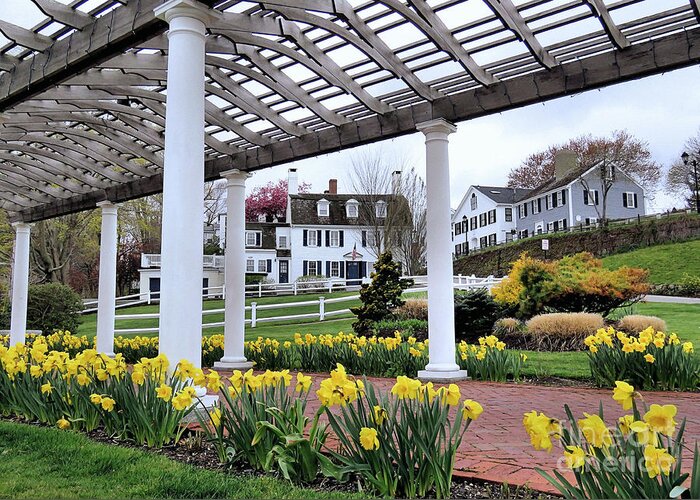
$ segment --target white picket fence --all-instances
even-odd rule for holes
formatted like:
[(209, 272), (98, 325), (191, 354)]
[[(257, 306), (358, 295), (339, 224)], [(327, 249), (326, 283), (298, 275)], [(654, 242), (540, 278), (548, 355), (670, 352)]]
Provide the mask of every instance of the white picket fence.
[[(259, 323), (272, 322), (292, 322), (298, 320), (315, 319), (319, 321), (350, 314), (350, 308), (326, 310), (327, 305), (359, 300), (359, 294), (350, 296), (333, 298), (320, 297), (316, 299), (289, 303), (265, 304), (260, 305), (253, 301), (245, 308), (247, 317), (245, 323), (254, 329)], [(455, 289), (467, 290), (471, 289), (490, 288), (503, 279), (490, 276), (485, 278), (458, 275), (453, 277), (453, 282)], [(340, 288), (347, 288), (355, 285), (348, 285), (347, 280), (332, 280), (303, 283), (306, 285), (311, 283), (311, 287), (302, 289), (304, 293), (308, 293), (321, 290), (331, 292)], [(118, 298), (116, 308), (118, 309), (135, 305), (151, 304), (159, 299), (149, 297), (142, 301), (140, 293)], [(260, 311), (314, 306), (317, 310), (313, 312), (275, 316), (258, 317)], [(156, 320), (160, 318), (160, 313), (140, 313), (136, 314), (116, 314), (115, 323), (130, 320)], [(159, 327), (148, 328), (129, 328), (115, 329), (115, 335), (158, 333)], [(414, 286), (405, 292), (418, 292), (427, 290), (427, 276), (413, 276)], [(203, 322), (202, 329), (220, 328), (224, 327), (224, 322), (215, 322), (207, 323)], [(224, 313), (224, 308), (203, 310), (203, 317)], [(204, 291), (204, 298), (209, 297), (212, 288), (221, 289), (221, 287), (212, 287)], [(96, 308), (87, 308), (82, 312), (87, 313), (94, 312)], [(86, 306), (97, 305), (95, 301), (86, 303)], [(258, 289), (261, 298), (265, 290)]]

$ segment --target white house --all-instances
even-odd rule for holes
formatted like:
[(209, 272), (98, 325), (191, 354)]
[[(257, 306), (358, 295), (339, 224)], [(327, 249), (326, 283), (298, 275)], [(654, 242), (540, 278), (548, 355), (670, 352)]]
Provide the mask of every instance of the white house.
[[(393, 206), (404, 198), (388, 194), (359, 195), (337, 193), (337, 179), (330, 179), (328, 190), (318, 194), (298, 192), (298, 179), (296, 169), (290, 169), (288, 175), (288, 200), (286, 214), (283, 220), (246, 223), (246, 275), (277, 283), (291, 283), (303, 276), (308, 277), (334, 278), (360, 281), (370, 275), (377, 256), (383, 248), (383, 223)], [(143, 254), (140, 272), (140, 293), (146, 297), (148, 292), (157, 293), (160, 289), (160, 254)], [(204, 256), (204, 288), (223, 286), (224, 280), (224, 256)], [(216, 228), (220, 244), (225, 247), (226, 214), (220, 214)], [(210, 295), (220, 295), (220, 290), (213, 290)]]
[(481, 248), (510, 241), (514, 238), (516, 227), (516, 221), (513, 210), (516, 200), (527, 194), (530, 190), (501, 187), (479, 186), (469, 186), (469, 188), (452, 216), (452, 222), (454, 246), (454, 255), (459, 256), (467, 253), (471, 249)]
[(568, 230), (573, 227), (595, 225), (603, 212), (602, 207), (605, 197), (605, 217), (610, 220), (632, 218), (646, 214), (646, 196), (644, 188), (626, 172), (612, 164), (580, 165), (575, 152), (563, 150), (556, 154), (554, 175), (535, 189), (517, 189), (505, 187), (470, 186), (452, 217), (452, 227), (455, 257), (466, 254), (471, 250), (479, 249), (539, 234)]

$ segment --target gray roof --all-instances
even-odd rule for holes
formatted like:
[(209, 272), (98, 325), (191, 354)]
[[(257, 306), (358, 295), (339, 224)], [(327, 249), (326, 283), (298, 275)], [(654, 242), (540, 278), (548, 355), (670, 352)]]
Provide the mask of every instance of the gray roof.
[(538, 196), (549, 191), (567, 186), (600, 162), (594, 164), (582, 165), (569, 171), (566, 175), (558, 179), (554, 176), (534, 189), (529, 191), (526, 195), (519, 197), (515, 202), (519, 202), (533, 197)]
[(497, 203), (502, 204), (512, 204), (528, 195), (532, 190), (528, 189), (492, 186), (483, 186), (475, 185), (474, 188)]
[[(394, 201), (401, 200), (405, 203), (405, 197), (388, 194), (365, 195), (353, 194), (325, 194), (303, 194), (291, 195), (291, 216), (293, 224), (314, 225), (327, 225), (331, 226), (340, 225), (360, 226), (373, 225), (374, 221), (374, 204), (380, 200), (387, 203), (387, 213), (391, 212)], [(346, 204), (351, 198), (359, 202), (358, 211), (360, 215), (356, 218), (346, 218)], [(318, 217), (317, 202), (322, 199), (329, 201), (329, 217)]]

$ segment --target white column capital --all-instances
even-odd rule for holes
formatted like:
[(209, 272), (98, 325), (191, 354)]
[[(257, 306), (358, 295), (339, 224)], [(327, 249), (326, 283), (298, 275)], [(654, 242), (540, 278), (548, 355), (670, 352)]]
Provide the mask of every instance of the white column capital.
[(29, 233), (31, 228), (35, 225), (33, 223), (19, 222), (14, 222), (10, 225), (14, 228), (16, 233)]
[(169, 0), (154, 9), (154, 15), (170, 24), (172, 19), (180, 17), (187, 17), (199, 20), (206, 25), (211, 24), (211, 22), (221, 16), (219, 12), (208, 8), (199, 2), (194, 0)]
[(107, 213), (108, 214), (116, 214), (118, 209), (118, 206), (112, 202), (108, 200), (97, 202), (96, 206), (100, 208), (103, 214)]
[(442, 118), (438, 118), (416, 124), (416, 129), (426, 135), (434, 133), (443, 134), (446, 136), (457, 131), (457, 126)]
[(232, 169), (223, 172), (220, 174), (222, 178), (226, 179), (228, 182), (228, 186), (233, 186), (237, 185), (240, 186), (244, 186), (246, 180), (250, 178), (254, 174), (236, 169)]

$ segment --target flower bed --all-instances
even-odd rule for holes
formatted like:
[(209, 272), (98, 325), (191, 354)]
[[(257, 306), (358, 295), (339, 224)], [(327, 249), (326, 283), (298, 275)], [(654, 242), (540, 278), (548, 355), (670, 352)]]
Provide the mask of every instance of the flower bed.
[[(349, 373), (371, 376), (394, 376), (403, 375), (415, 377), (428, 363), (428, 341), (419, 341), (413, 337), (404, 338), (398, 331), (392, 337), (362, 336), (340, 332), (334, 335), (295, 334), (293, 340), (285, 341), (259, 337), (255, 340), (245, 342), (245, 356), (254, 363), (257, 370), (299, 370), (307, 372), (329, 372), (339, 363), (346, 367)], [(474, 379), (493, 381), (518, 380), (527, 356), (508, 349), (496, 336), (479, 338), (479, 345), (471, 345), (461, 341), (457, 346), (456, 362)], [(126, 363), (136, 363), (144, 357), (151, 358), (158, 355), (158, 337), (135, 337), (131, 338), (115, 337), (115, 352), (121, 354)], [(84, 336), (78, 337), (66, 332), (58, 332), (45, 337), (27, 335), (27, 346), (40, 338), (49, 348), (74, 355), (86, 349), (94, 349), (94, 342)], [(223, 356), (224, 335), (213, 335), (202, 339), (202, 366), (210, 367)], [(0, 337), (0, 345), (8, 340)]]
[(678, 426), (676, 420), (677, 408), (673, 405), (644, 404), (641, 410), (636, 401), (641, 398), (632, 385), (617, 380), (612, 396), (625, 409), (633, 412), (619, 418), (615, 424), (607, 425), (601, 405), (597, 413), (585, 413), (577, 421), (569, 407), (565, 405), (567, 419), (562, 422), (534, 410), (524, 415), (523, 424), (535, 449), (551, 451), (553, 445), (552, 440), (559, 441), (563, 450), (559, 467), (573, 471), (575, 482), (570, 481), (559, 469), (551, 473), (536, 470), (568, 498), (686, 498), (700, 498), (700, 454), (695, 443), (692, 473), (683, 472), (681, 460), (683, 450), (686, 446), (684, 440), (685, 420)]
[(691, 342), (682, 342), (676, 334), (667, 335), (649, 328), (643, 331), (637, 337), (611, 328), (601, 329), (595, 334), (586, 338), (585, 343), (589, 347), (588, 356), (592, 374), (595, 382), (601, 386), (613, 386), (617, 380), (623, 380), (643, 389), (680, 390), (696, 390), (700, 385), (700, 362), (693, 355), (694, 347)]

